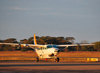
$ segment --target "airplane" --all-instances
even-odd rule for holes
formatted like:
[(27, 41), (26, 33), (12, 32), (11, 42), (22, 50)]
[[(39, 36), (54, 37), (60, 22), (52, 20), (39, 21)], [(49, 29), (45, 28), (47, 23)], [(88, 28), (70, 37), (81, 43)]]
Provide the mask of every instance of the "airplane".
[[(15, 46), (28, 47), (29, 47), (35, 50), (38, 56), (37, 58), (36, 56), (36, 60), (38, 63), (39, 59), (41, 59), (45, 58), (46, 60), (51, 58), (55, 59), (55, 62), (59, 62), (59, 57), (57, 57), (57, 56), (60, 51), (61, 50), (57, 47), (65, 47), (74, 46), (78, 46), (78, 44), (62, 45), (52, 45), (54, 44), (50, 45), (52, 44), (42, 45), (37, 44), (36, 37), (34, 33), (34, 44), (25, 44), (11, 43), (0, 43), (1, 44), (10, 45)], [(80, 44), (80, 46), (93, 45), (95, 44)]]

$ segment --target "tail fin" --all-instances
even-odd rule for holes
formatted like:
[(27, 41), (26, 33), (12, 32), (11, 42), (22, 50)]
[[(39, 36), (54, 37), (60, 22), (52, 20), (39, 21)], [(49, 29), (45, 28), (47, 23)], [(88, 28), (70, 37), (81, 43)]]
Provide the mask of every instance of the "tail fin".
[(34, 45), (37, 45), (35, 33), (34, 36)]

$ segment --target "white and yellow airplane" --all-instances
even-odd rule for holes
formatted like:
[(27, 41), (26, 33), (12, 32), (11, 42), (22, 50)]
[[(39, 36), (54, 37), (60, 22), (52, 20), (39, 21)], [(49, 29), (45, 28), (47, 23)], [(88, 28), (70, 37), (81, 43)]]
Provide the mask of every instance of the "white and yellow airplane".
[[(63, 45), (41, 45), (37, 44), (36, 39), (35, 33), (34, 36), (34, 44), (20, 44), (21, 47), (28, 47), (33, 48), (36, 52), (38, 56), (37, 58), (36, 58), (38, 63), (39, 59), (44, 58), (47, 60), (47, 58), (54, 58), (56, 62), (59, 62), (59, 57), (57, 57), (57, 55), (59, 52), (60, 51), (58, 47), (64, 47), (75, 46), (79, 46), (77, 44)], [(19, 46), (19, 44), (17, 43), (0, 43), (1, 44), (10, 45), (15, 46)], [(93, 45), (95, 44), (80, 44), (80, 46)]]

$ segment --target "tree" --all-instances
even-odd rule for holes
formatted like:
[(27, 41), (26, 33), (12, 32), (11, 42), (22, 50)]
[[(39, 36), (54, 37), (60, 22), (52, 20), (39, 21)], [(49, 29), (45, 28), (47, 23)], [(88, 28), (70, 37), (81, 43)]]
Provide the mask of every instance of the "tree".
[(96, 51), (100, 51), (100, 41), (94, 43), (95, 45), (94, 44), (94, 48)]
[(73, 43), (74, 43), (75, 38), (73, 37), (66, 37), (66, 42)]
[(64, 37), (58, 37), (56, 38), (57, 40), (57, 44), (66, 44), (66, 39), (65, 41)]
[(40, 37), (37, 41), (38, 44), (45, 44), (45, 41), (41, 38)]
[(18, 43), (16, 39), (14, 38), (9, 38), (5, 40), (4, 41), (4, 42), (9, 43)]
[(20, 40), (20, 43), (27, 44), (28, 44), (28, 40), (26, 39), (22, 39), (24, 40)]
[(33, 37), (30, 37), (28, 40), (28, 44), (34, 44), (33, 39)]
[(0, 40), (0, 42), (3, 42), (3, 40)]

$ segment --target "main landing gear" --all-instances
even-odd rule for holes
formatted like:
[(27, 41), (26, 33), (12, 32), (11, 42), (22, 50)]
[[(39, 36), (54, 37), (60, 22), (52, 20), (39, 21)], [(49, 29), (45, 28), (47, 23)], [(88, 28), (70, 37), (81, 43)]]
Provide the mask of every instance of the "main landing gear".
[(59, 58), (57, 57), (55, 60), (55, 62), (59, 62)]
[[(56, 59), (55, 57), (55, 62), (59, 62), (59, 57), (57, 57)], [(36, 57), (36, 62), (39, 62), (39, 57)], [(45, 60), (47, 63), (47, 58)]]
[(39, 62), (39, 57), (36, 57), (36, 62)]

